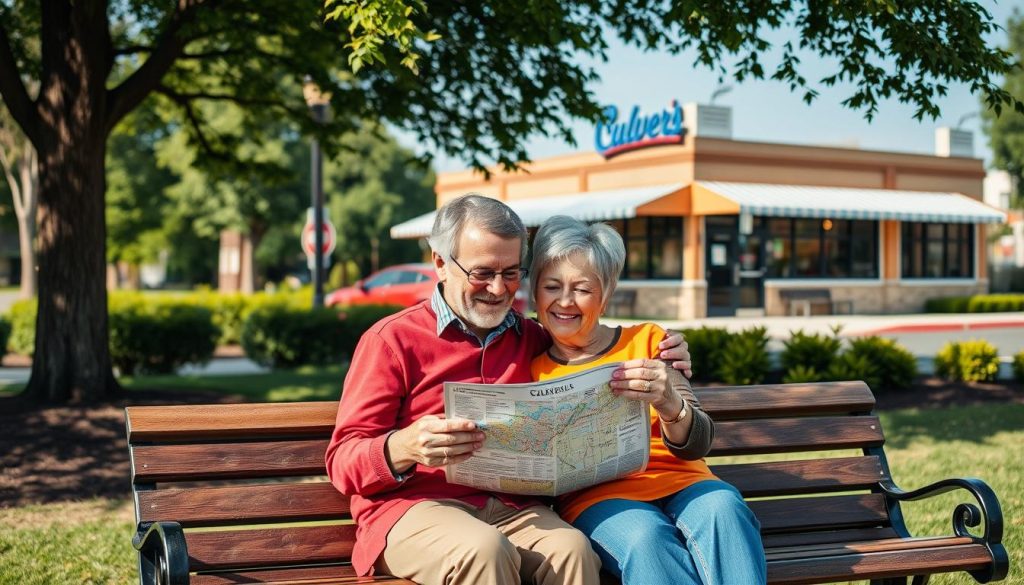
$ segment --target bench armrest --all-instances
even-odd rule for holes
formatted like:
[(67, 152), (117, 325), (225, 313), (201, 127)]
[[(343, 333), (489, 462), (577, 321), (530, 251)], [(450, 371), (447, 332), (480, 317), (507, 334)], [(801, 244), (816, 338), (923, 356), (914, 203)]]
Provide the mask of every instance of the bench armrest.
[(181, 585), (189, 585), (189, 565), (186, 541), (180, 524), (173, 522), (156, 522), (154, 523), (140, 523), (132, 542), (133, 546), (139, 553), (140, 584), (145, 585), (154, 584)]
[[(971, 571), (972, 576), (981, 583), (1004, 579), (1008, 572), (1009, 562), (1007, 554), (1001, 543), (1003, 531), (1003, 517), (998, 497), (988, 484), (977, 478), (952, 478), (939, 481), (915, 490), (905, 491), (890, 481), (879, 481), (879, 486), (885, 495), (897, 501), (913, 501), (927, 498), (960, 489), (968, 491), (976, 500), (978, 505), (971, 503), (959, 503), (953, 511), (952, 523), (954, 532), (957, 536), (980, 540), (988, 549), (993, 559), (992, 565), (984, 571)], [(980, 539), (969, 532), (968, 527), (976, 527), (982, 524), (984, 519), (983, 533)]]

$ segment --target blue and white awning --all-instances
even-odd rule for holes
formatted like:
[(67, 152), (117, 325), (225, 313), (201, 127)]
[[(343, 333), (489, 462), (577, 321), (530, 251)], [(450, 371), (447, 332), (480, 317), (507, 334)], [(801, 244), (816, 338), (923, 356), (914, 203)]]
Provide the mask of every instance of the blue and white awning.
[[(682, 183), (601, 191), (595, 191), (537, 197), (506, 202), (519, 216), (527, 227), (537, 227), (552, 215), (567, 215), (583, 221), (603, 221), (636, 217), (638, 208), (646, 204), (679, 191), (686, 186)], [(396, 239), (425, 237), (430, 234), (435, 216), (434, 211), (393, 226), (390, 231), (391, 237)]]
[(698, 181), (697, 185), (736, 203), (740, 213), (763, 216), (879, 220), (894, 220), (915, 222), (970, 223), (999, 223), (1007, 221), (1005, 213), (960, 193), (907, 191), (884, 189), (849, 188), (704, 181)]

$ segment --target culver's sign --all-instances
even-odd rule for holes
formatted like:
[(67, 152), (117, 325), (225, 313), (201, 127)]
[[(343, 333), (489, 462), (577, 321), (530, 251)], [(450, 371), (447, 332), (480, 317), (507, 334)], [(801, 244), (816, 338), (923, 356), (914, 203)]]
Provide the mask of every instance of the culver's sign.
[(607, 159), (622, 153), (651, 146), (682, 143), (686, 132), (683, 122), (682, 106), (674, 100), (669, 109), (642, 115), (639, 107), (634, 105), (628, 118), (619, 119), (619, 109), (613, 105), (606, 107), (603, 113), (603, 120), (596, 125), (595, 140), (596, 150)]

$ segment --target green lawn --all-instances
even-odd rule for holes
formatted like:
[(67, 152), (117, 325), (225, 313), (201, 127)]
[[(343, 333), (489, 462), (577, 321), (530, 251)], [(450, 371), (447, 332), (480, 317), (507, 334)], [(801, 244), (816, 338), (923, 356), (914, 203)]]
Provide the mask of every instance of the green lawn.
[[(905, 489), (913, 489), (943, 478), (955, 476), (975, 476), (987, 480), (1000, 497), (1004, 515), (1004, 542), (1011, 555), (1011, 572), (1005, 583), (1024, 583), (1024, 497), (1020, 488), (1024, 475), (1020, 463), (1024, 458), (1024, 405), (999, 405), (927, 410), (911, 409), (882, 413), (883, 427), (887, 432), (887, 453), (897, 482)], [(129, 544), (133, 527), (131, 507), (127, 498), (121, 501), (94, 501), (0, 510), (0, 584), (101, 583), (129, 583), (137, 581), (134, 554)], [(267, 375), (272, 379), (281, 378), (247, 394), (256, 399), (326, 399), (335, 397), (340, 373), (336, 370)], [(954, 493), (903, 506), (914, 534), (951, 534), (951, 510), (962, 500)], [(967, 574), (937, 575), (929, 582), (934, 585), (975, 583)], [(215, 386), (237, 390), (253, 388), (256, 381), (249, 376), (230, 382), (218, 378)], [(320, 380), (310, 390), (300, 390), (292, 378), (305, 375)], [(193, 381), (191, 387), (206, 388), (211, 379)], [(167, 379), (167, 387), (182, 388), (182, 380)], [(143, 379), (128, 382), (129, 388), (143, 385)], [(155, 387), (155, 378), (146, 378), (145, 387)]]

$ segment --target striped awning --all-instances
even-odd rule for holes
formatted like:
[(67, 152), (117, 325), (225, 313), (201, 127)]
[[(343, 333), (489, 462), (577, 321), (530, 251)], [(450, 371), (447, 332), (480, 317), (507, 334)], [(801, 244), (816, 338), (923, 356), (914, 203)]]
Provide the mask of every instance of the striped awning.
[(734, 203), (736, 207), (735, 213), (747, 213), (760, 216), (911, 221), (918, 222), (969, 223), (999, 223), (1007, 221), (1005, 213), (960, 193), (907, 191), (897, 190), (806, 186), (706, 181), (698, 181), (694, 186), (694, 207), (699, 207), (697, 199), (717, 195)]
[[(637, 217), (638, 208), (662, 198), (677, 193), (685, 188), (683, 182), (663, 185), (601, 191), (595, 191), (539, 197), (506, 202), (519, 216), (527, 227), (535, 227), (541, 225), (548, 218), (555, 215), (566, 215), (585, 221), (602, 221)], [(430, 233), (436, 212), (431, 212), (393, 226), (390, 231), (391, 237), (396, 239), (425, 237)], [(678, 215), (682, 215), (681, 209)]]

